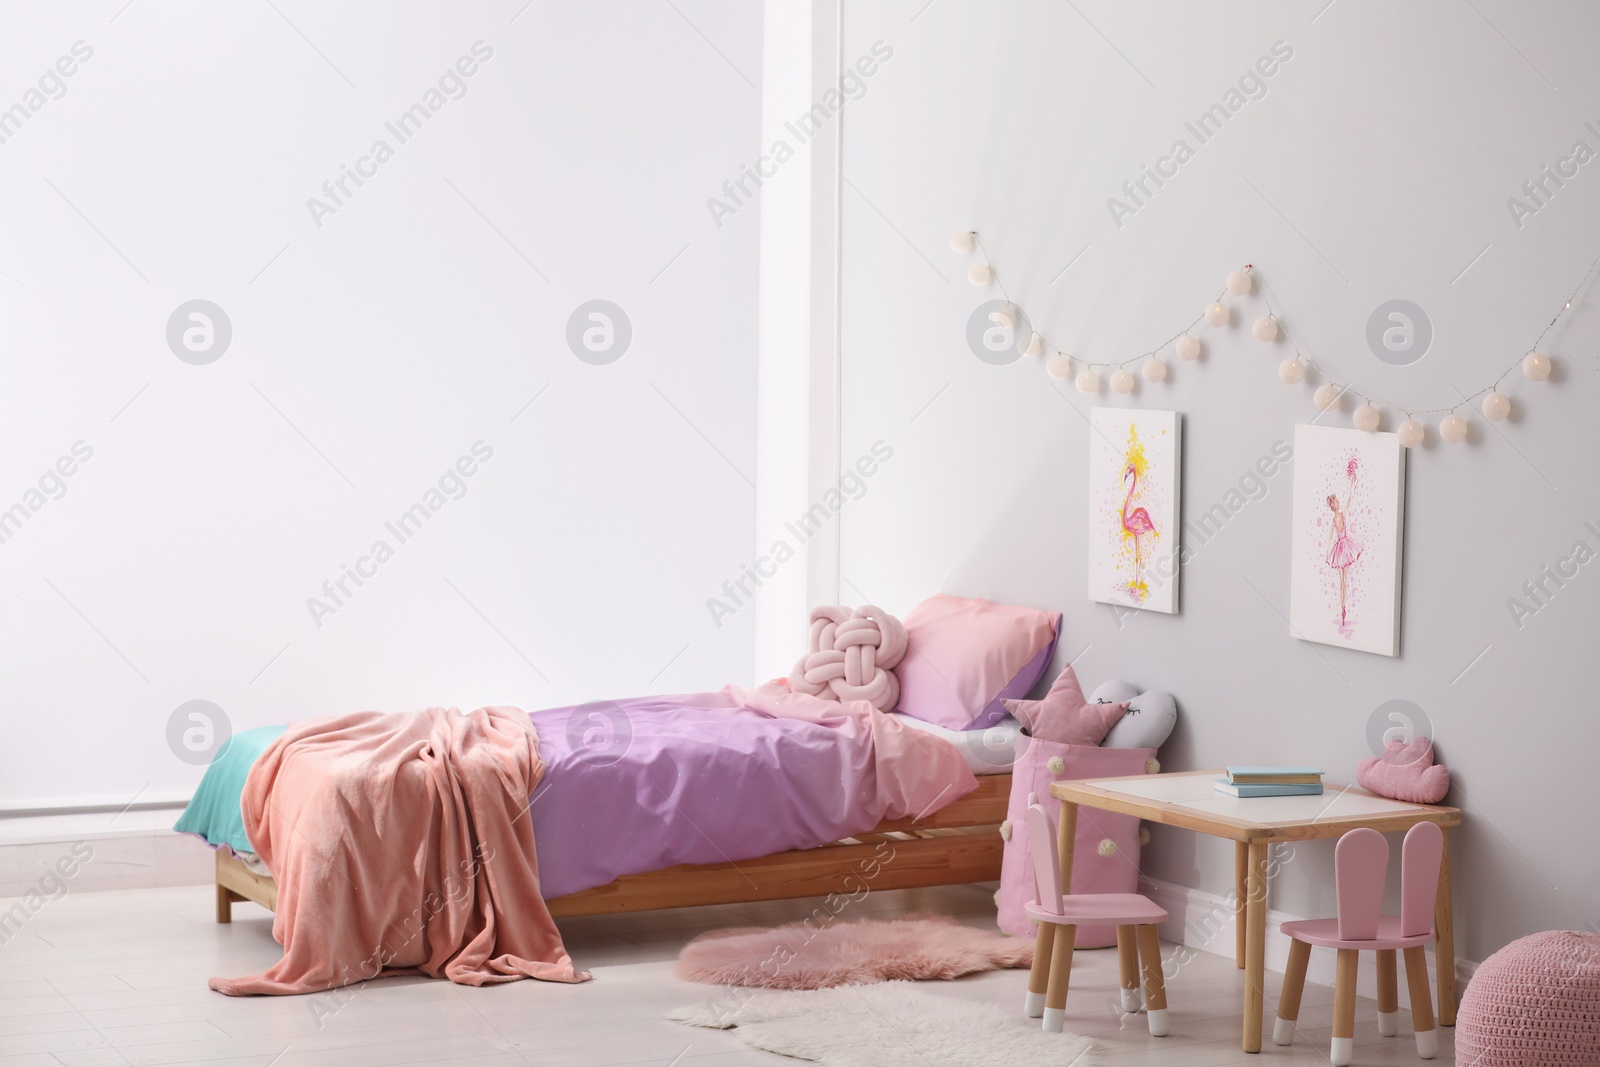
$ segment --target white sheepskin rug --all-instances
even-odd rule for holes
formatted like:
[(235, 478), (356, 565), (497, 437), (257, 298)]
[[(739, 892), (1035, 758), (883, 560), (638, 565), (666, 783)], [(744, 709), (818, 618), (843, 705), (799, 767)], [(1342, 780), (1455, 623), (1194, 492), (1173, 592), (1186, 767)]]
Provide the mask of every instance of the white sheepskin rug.
[(714, 931), (693, 939), (682, 951), (675, 972), (679, 978), (708, 984), (803, 990), (894, 980), (950, 979), (981, 971), (1032, 966), (1034, 940), (1010, 937), (964, 925), (947, 916), (918, 914), (890, 920), (869, 919), (817, 927), (806, 921), (773, 928), (739, 928)]
[(813, 991), (777, 991), (725, 990), (719, 998), (671, 1012), (667, 1018), (690, 1025), (731, 1030), (755, 1048), (832, 1067), (991, 1067), (1104, 1067), (1090, 1040), (1070, 1033), (1050, 1034), (1041, 1031), (1039, 1021), (1022, 1015), (1020, 986), (1016, 1011), (924, 992), (911, 982), (897, 981), (870, 985), (837, 987)]

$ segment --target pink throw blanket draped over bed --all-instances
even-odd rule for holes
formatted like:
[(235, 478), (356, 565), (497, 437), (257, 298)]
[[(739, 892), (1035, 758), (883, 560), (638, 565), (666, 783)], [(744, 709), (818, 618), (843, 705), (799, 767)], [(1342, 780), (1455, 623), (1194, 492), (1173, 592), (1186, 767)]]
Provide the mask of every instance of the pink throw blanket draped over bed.
[(241, 805), (248, 837), (275, 875), (280, 895), (272, 933), (284, 947), (283, 959), (262, 974), (236, 979), (210, 979), (210, 988), (230, 995), (311, 993), (386, 974), (419, 972), (470, 986), (532, 978), (572, 983), (591, 977), (575, 970), (541, 895), (528, 800), (543, 773), (536, 735), (526, 713), (513, 707), (485, 707), (467, 714), (441, 707), (408, 714), (361, 713), (292, 725), (251, 768)]

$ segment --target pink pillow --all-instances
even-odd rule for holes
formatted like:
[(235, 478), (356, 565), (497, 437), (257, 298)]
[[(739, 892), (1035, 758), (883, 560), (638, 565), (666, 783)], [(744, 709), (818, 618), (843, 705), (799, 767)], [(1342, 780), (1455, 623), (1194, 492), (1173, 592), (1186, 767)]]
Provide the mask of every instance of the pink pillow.
[(1074, 670), (1069, 663), (1042, 700), (1002, 700), (1004, 707), (1022, 723), (1032, 737), (1065, 744), (1098, 746), (1116, 723), (1126, 713), (1130, 702), (1100, 703), (1086, 700)]
[(1002, 699), (1025, 696), (1049, 665), (1059, 629), (1061, 614), (942, 594), (925, 599), (902, 618), (910, 649), (896, 670), (901, 686), (898, 712), (957, 731), (986, 728), (1005, 716)]
[(1358, 784), (1369, 791), (1391, 799), (1424, 804), (1435, 804), (1444, 798), (1449, 788), (1449, 771), (1441, 764), (1434, 764), (1431, 741), (1428, 737), (1419, 737), (1407, 744), (1397, 740), (1389, 743), (1382, 759), (1369, 757), (1362, 760), (1357, 771)]

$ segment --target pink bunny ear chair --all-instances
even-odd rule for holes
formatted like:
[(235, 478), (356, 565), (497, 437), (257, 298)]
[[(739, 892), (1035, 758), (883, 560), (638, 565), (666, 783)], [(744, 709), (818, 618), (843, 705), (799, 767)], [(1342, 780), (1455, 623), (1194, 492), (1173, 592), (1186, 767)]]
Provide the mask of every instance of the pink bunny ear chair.
[(1040, 924), (1024, 1011), (1029, 1018), (1043, 1017), (1042, 1029), (1055, 1034), (1062, 1032), (1077, 925), (1116, 925), (1124, 1011), (1139, 1011), (1138, 972), (1141, 967), (1150, 1035), (1164, 1037), (1168, 1031), (1164, 982), (1157, 927), (1169, 914), (1145, 896), (1131, 893), (1063, 895), (1056, 830), (1036, 794), (1028, 796), (1027, 829), (1034, 869), (1035, 903), (1024, 906), (1028, 919)]
[(1443, 848), (1443, 833), (1435, 823), (1415, 824), (1405, 836), (1402, 853), (1401, 911), (1398, 916), (1381, 915), (1390, 849), (1382, 834), (1369, 828), (1350, 830), (1338, 840), (1335, 857), (1337, 918), (1286, 922), (1280, 929), (1293, 939), (1273, 1034), (1275, 1043), (1286, 1046), (1292, 1041), (1312, 945), (1337, 949), (1335, 1013), (1330, 1058), (1333, 1067), (1347, 1067), (1353, 1055), (1357, 965), (1359, 950), (1377, 951), (1379, 1030), (1384, 1037), (1398, 1034), (1397, 950), (1404, 953), (1418, 1057), (1432, 1060), (1438, 1048), (1424, 948), (1433, 938), (1433, 915)]

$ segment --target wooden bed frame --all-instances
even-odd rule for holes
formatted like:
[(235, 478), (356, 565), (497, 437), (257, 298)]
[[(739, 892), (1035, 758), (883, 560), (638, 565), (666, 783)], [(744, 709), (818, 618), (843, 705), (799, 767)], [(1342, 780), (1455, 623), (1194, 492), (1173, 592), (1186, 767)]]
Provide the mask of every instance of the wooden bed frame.
[[(828, 895), (835, 892), (860, 893), (862, 884), (873, 890), (916, 888), (999, 880), (1004, 843), (997, 829), (1006, 816), (1012, 776), (1008, 773), (980, 776), (977, 790), (924, 817), (886, 820), (867, 833), (816, 848), (792, 850), (734, 863), (683, 865), (620, 878), (608, 884), (546, 901), (555, 918)], [(278, 890), (273, 878), (255, 874), (224, 849), (216, 852), (216, 918), (219, 923), (230, 922), (234, 902), (251, 901), (275, 911)]]

